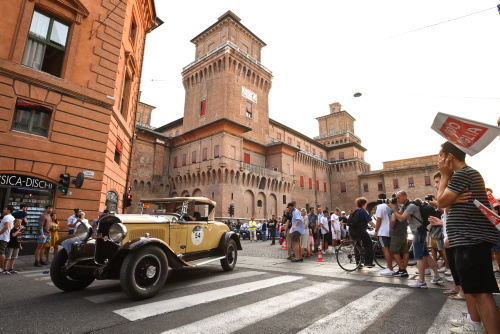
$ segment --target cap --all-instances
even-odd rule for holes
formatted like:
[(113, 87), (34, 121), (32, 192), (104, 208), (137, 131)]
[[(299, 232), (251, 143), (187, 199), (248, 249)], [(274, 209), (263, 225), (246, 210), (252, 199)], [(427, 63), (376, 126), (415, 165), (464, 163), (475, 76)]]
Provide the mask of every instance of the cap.
[(251, 217), (251, 219), (254, 219), (254, 217)]
[(345, 211), (341, 211), (341, 215), (343, 213), (345, 213)]
[(103, 214), (110, 213), (110, 211), (106, 209), (102, 212), (105, 213)]

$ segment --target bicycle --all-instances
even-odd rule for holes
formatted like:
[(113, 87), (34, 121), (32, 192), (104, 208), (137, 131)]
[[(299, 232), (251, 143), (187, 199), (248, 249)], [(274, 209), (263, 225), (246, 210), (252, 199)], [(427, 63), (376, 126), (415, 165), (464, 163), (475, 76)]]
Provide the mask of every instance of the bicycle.
[[(387, 262), (384, 255), (382, 248), (379, 241), (377, 237), (372, 237), (373, 247), (374, 261), (377, 265), (383, 269), (387, 268)], [(397, 269), (398, 265), (394, 258), (392, 258), (392, 265), (393, 269)]]
[(360, 246), (358, 240), (351, 240), (347, 241), (343, 241), (339, 247), (336, 253), (337, 262), (342, 269), (346, 271), (353, 271), (361, 267), (361, 266), (364, 261), (364, 251)]

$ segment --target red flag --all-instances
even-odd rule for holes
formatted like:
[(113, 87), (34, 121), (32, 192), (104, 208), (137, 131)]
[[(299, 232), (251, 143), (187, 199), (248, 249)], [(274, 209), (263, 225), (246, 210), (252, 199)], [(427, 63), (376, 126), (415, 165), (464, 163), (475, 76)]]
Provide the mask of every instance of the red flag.
[(494, 126), (463, 118), (442, 113), (438, 113), (435, 118), (431, 128), (456, 146), (464, 152), (472, 156), (479, 152), (489, 145), (500, 133), (500, 127)]
[(474, 203), (485, 216), (495, 225), (498, 230), (500, 230), (500, 216), (499, 216), (495, 213), (482, 204), (478, 200), (474, 200)]

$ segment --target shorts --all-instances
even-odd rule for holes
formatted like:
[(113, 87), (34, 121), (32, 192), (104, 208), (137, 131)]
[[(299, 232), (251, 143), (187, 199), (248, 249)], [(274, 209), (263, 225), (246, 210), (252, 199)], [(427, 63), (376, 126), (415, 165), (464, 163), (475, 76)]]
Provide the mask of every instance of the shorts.
[(454, 248), (446, 248), (445, 251), (446, 256), (453, 279), (456, 286), (461, 286), (460, 278), (456, 269), (455, 261)]
[(18, 258), (19, 248), (6, 248), (5, 254), (5, 258), (6, 260), (10, 259), (14, 259)]
[(328, 243), (332, 241), (332, 235), (329, 231), (328, 233), (326, 233), (322, 235), (322, 239), (323, 241)]
[(333, 235), (337, 238), (333, 240), (341, 240), (341, 231), (339, 230), (337, 232), (333, 232), (332, 231)]
[(298, 231), (294, 231), (291, 235), (291, 239), (293, 243), (300, 243), (300, 239), (302, 234)]
[(429, 252), (428, 247), (425, 241), (426, 240), (422, 240), (422, 235), (418, 232), (413, 234), (413, 245), (414, 259), (417, 260), (422, 260), (425, 256), (429, 256)]
[(6, 241), (0, 240), (0, 255), (6, 254), (5, 253), (5, 251), (7, 247), (8, 242)]
[(500, 252), (500, 232), (499, 230), (497, 243), (491, 250), (496, 252)]
[(73, 229), (69, 229), (68, 231), (68, 235), (74, 235), (75, 234), (75, 230)]
[(482, 242), (471, 246), (460, 246), (454, 247), (455, 263), (457, 271), (463, 291), (467, 294), (482, 293), (497, 293), (500, 291), (493, 272), (493, 267), (491, 259), (491, 243)]
[(383, 236), (378, 236), (378, 240), (381, 247), (384, 248), (390, 248), (391, 241), (391, 237)]
[(390, 246), (390, 253), (395, 254), (404, 254), (409, 253), (407, 236), (402, 237), (398, 236), (393, 236), (391, 237)]
[(37, 238), (37, 243), (41, 243), (42, 244), (50, 242), (51, 236), (49, 235), (45, 235), (45, 239), (42, 239), (42, 237), (40, 234)]

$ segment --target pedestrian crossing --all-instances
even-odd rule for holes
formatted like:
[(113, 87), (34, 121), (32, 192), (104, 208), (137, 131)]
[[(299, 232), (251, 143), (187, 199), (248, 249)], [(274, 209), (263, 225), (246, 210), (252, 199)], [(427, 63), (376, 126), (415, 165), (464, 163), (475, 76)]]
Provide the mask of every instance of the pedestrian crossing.
[[(121, 290), (119, 281), (96, 281), (86, 290), (75, 293), (75, 298), (82, 298), (89, 306), (99, 304), (101, 312), (108, 312), (122, 323), (141, 325), (141, 321), (158, 322), (154, 333), (222, 333), (245, 332), (260, 333), (262, 328), (255, 327), (256, 317), (242, 315), (258, 314), (259, 323), (287, 317), (298, 310), (309, 310), (309, 316), (304, 317), (300, 324), (289, 328), (284, 327), (282, 332), (303, 334), (316, 333), (361, 333), (371, 329), (378, 324), (379, 319), (389, 319), (402, 309), (404, 300), (410, 298), (421, 298), (425, 304), (425, 294), (430, 294), (431, 290), (414, 289), (402, 287), (384, 286), (380, 284), (355, 281), (324, 279), (313, 279), (302, 274), (279, 274), (256, 270), (237, 270), (227, 273), (218, 273), (205, 277), (186, 280), (179, 279), (168, 281), (164, 289), (152, 299), (138, 302), (129, 302), (126, 296)], [(459, 318), (461, 313), (466, 307), (464, 302), (450, 300), (443, 296), (437, 296), (437, 300), (442, 300), (442, 305), (426, 305), (437, 309), (434, 319), (423, 319), (428, 334), (447, 333), (450, 328), (448, 321), (452, 318)], [(32, 271), (19, 274), (27, 279), (51, 284), (49, 274)], [(188, 310), (203, 310), (192, 319), (179, 317), (179, 314), (190, 314)], [(231, 303), (235, 303), (234, 308), (220, 307), (232, 296)], [(400, 327), (396, 327), (395, 333), (406, 333), (408, 328)], [(176, 317), (175, 325), (171, 325), (168, 317)], [(263, 298), (255, 298), (256, 294)], [(334, 299), (335, 303), (327, 302)]]

